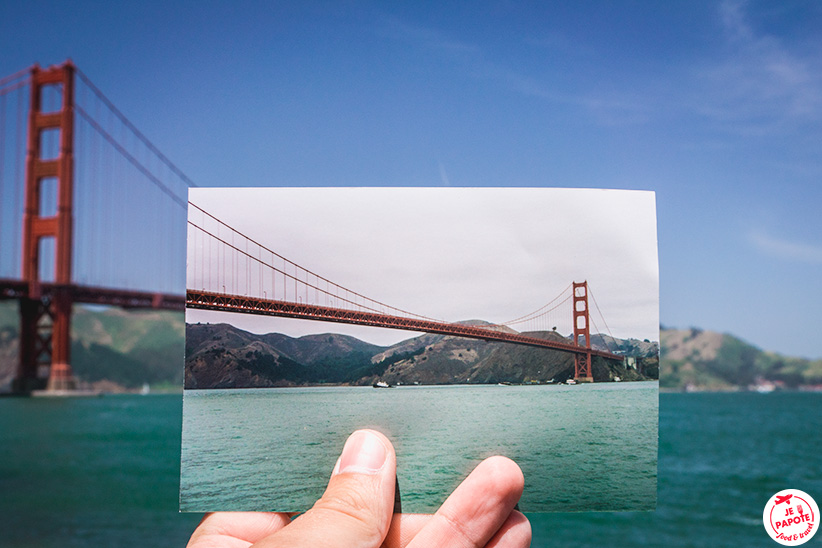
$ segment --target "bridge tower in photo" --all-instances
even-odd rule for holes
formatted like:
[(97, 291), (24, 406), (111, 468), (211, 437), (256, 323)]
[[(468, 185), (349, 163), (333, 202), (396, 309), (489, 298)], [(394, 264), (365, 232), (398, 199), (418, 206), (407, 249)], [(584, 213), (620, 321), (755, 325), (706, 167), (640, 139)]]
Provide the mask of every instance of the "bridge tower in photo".
[(593, 382), (592, 367), (592, 358), (589, 321), (588, 294), (588, 289), (587, 280), (579, 283), (573, 282), (572, 290), (573, 300), (573, 322), (574, 344), (581, 346), (587, 349), (587, 353), (575, 353), (575, 379), (579, 382)]
[[(28, 286), (27, 295), (20, 299), (21, 330), (18, 373), (15, 381), (14, 392), (25, 392), (42, 388), (43, 368), (49, 367), (47, 387), (51, 391), (70, 390), (77, 388), (70, 364), (70, 323), (73, 300), (71, 291), (72, 277), (73, 187), (74, 66), (70, 61), (44, 70), (35, 65), (31, 70), (29, 111), (25, 171), (25, 201), (23, 223), (22, 281)], [(44, 90), (60, 94), (60, 110), (44, 112)], [(44, 197), (47, 193), (57, 196), (56, 212), (47, 210)], [(56, 157), (48, 157), (53, 153), (46, 144), (55, 140), (60, 142)], [(41, 282), (50, 282), (49, 291), (42, 291)]]

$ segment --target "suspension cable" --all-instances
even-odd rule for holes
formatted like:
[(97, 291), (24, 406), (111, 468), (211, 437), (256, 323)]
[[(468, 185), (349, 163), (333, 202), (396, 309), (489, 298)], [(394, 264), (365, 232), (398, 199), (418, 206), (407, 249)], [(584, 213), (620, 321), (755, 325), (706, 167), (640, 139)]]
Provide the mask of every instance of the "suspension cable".
[(75, 111), (81, 115), (89, 124), (93, 128), (136, 168), (152, 182), (180, 206), (186, 208), (186, 202), (154, 175), (132, 155), (109, 133), (80, 106), (75, 105)]
[(551, 301), (535, 311), (510, 321), (504, 322), (498, 325), (510, 325), (527, 321), (539, 315), (545, 311), (545, 313), (550, 312), (563, 305), (570, 297), (570, 295), (568, 296), (555, 306), (547, 310), (545, 310), (566, 293), (571, 287), (572, 284), (569, 284), (553, 299)]
[[(321, 276), (310, 270), (305, 268), (277, 253), (232, 227), (195, 204), (189, 201), (189, 205), (200, 211), (207, 216), (243, 238), (276, 257), (319, 280), (323, 281), (340, 290), (351, 294), (354, 298), (358, 297), (377, 306), (381, 306), (394, 311), (410, 316), (430, 321), (448, 323), (441, 320), (432, 318), (404, 310), (378, 301), (346, 288)], [(192, 225), (252, 259), (259, 261), (259, 259), (249, 255), (238, 248), (222, 239), (212, 235), (204, 229), (189, 221)], [(273, 269), (284, 274), (298, 282), (296, 275), (291, 276), (271, 265), (265, 264)], [(330, 295), (331, 293), (311, 285), (306, 282), (301, 282), (305, 285)], [(351, 302), (346, 299), (337, 295), (332, 295), (338, 298)]]
[(597, 310), (599, 314), (605, 325), (607, 331), (611, 338), (615, 340), (615, 338), (612, 333), (609, 327), (605, 318), (600, 309), (592, 291), (591, 291), (589, 286), (589, 292), (591, 296)]
[(102, 101), (117, 117), (120, 121), (130, 129), (137, 138), (163, 162), (174, 173), (190, 187), (195, 187), (199, 186), (187, 176), (170, 160), (128, 120), (125, 116), (90, 80), (78, 67), (76, 72), (83, 82), (89, 87), (96, 97)]

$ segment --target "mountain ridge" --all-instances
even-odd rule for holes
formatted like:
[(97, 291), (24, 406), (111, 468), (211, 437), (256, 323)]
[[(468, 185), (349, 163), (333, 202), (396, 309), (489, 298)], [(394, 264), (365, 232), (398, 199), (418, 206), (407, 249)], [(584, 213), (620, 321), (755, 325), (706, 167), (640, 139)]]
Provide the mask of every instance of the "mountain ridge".
[[(574, 359), (569, 353), (542, 348), (434, 334), (424, 334), (388, 347), (377, 347), (351, 337), (329, 334), (293, 338), (278, 334), (255, 335), (225, 324), (188, 324), (187, 339), (185, 388), (238, 388), (330, 384), (370, 385), (378, 381), (396, 384), (508, 383), (537, 383), (565, 381), (573, 375)], [(593, 359), (594, 380), (643, 380), (656, 377), (659, 369), (655, 351), (650, 357), (646, 347), (632, 354), (639, 357), (636, 368), (598, 358)], [(527, 336), (563, 342), (568, 340), (555, 332), (528, 332)], [(620, 346), (630, 352), (631, 342), (615, 340)], [(471, 320), (472, 325), (488, 323)]]
[[(84, 384), (101, 387), (107, 391), (137, 390), (145, 383), (171, 390), (180, 390), (184, 384), (185, 324), (181, 313), (146, 311), (127, 311), (111, 308), (76, 306), (72, 324), (72, 365), (76, 375)], [(660, 332), (660, 388), (666, 390), (822, 389), (822, 360), (792, 357), (762, 350), (730, 334), (691, 328), (682, 329), (662, 328)], [(390, 347), (361, 347), (374, 354), (356, 363), (363, 374), (360, 378), (379, 378), (386, 370), (400, 379), (413, 360), (423, 362), (433, 359), (430, 350), (425, 361), (425, 349), (442, 340), (439, 336), (424, 334)], [(451, 378), (492, 382), (499, 374), (478, 341), (455, 338), (437, 359), (447, 359), (470, 366), (461, 370), (452, 362)], [(0, 302), (0, 391), (8, 391), (16, 366), (18, 343), (18, 314), (13, 301)], [(287, 335), (267, 334), (261, 339), (271, 348), (287, 340)], [(653, 352), (653, 343), (634, 339), (628, 342), (637, 351)], [(543, 370), (523, 360), (520, 364), (523, 377)], [(337, 334), (337, 349), (354, 343)], [(592, 335), (593, 344), (601, 344), (608, 336)], [(263, 346), (253, 348), (262, 354)]]

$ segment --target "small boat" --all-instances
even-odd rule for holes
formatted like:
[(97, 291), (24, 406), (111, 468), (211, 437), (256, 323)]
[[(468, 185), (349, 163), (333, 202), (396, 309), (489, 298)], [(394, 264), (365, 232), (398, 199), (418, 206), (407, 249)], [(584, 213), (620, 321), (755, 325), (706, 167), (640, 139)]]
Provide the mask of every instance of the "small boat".
[(512, 386), (512, 383), (510, 382), (505, 381), (497, 383), (498, 386)]
[(568, 378), (566, 382), (567, 385), (576, 385), (578, 384), (576, 380), (572, 378)]
[(393, 386), (383, 381), (378, 381), (374, 383), (373, 383), (372, 387), (375, 388), (393, 388)]
[(622, 379), (618, 376), (615, 376), (613, 380), (615, 382), (621, 382)]

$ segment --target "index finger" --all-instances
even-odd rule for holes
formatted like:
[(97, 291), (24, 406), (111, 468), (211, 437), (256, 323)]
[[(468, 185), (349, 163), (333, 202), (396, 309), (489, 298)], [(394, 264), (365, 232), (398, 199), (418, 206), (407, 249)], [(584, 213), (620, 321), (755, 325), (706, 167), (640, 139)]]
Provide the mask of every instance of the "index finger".
[(432, 546), (447, 547), (451, 546), (480, 548), (485, 546), (506, 523), (522, 493), (524, 482), (522, 472), (514, 462), (504, 457), (491, 457), (478, 465), (475, 469), (457, 488), (423, 527), (408, 545), (408, 548), (428, 548)]
[(218, 512), (206, 514), (190, 538), (187, 548), (209, 547), (218, 546), (228, 548), (245, 548), (278, 531), (291, 522), (290, 514), (280, 513), (258, 512)]

